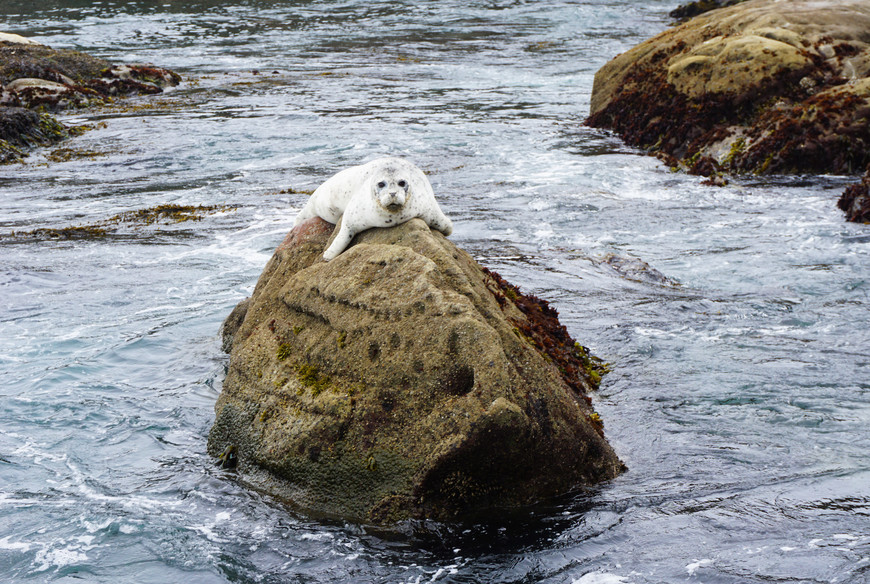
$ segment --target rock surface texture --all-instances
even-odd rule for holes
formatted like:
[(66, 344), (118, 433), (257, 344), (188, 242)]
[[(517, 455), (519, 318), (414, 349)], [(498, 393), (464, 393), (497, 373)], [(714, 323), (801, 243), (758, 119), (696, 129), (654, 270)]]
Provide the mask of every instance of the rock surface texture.
[(863, 172), (870, 158), (870, 0), (821, 1), (817, 0), (753, 0), (704, 13), (641, 44), (609, 62), (596, 73), (588, 125), (613, 129), (629, 143), (654, 151), (671, 164), (701, 175), (727, 173), (826, 173), (849, 174)]
[(321, 258), (335, 226), (315, 217), (294, 228), (269, 261), (251, 298), (239, 304), (224, 324), (225, 348), (231, 349), (229, 368), (216, 408), (216, 420), (209, 437), (209, 452), (216, 456), (233, 446), (242, 480), (315, 515), (383, 525), (410, 518), (454, 519), (495, 509), (517, 507), (617, 476), (624, 467), (604, 438), (601, 423), (585, 393), (596, 386), (602, 369), (584, 348), (574, 342), (546, 302), (522, 294), (417, 218), (394, 228), (368, 230), (357, 236), (352, 246), (327, 264)]

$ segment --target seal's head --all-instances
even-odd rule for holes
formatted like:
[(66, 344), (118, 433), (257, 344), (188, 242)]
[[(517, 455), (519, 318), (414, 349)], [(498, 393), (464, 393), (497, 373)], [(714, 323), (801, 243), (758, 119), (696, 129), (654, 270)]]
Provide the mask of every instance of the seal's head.
[(410, 180), (406, 173), (393, 166), (388, 166), (381, 169), (372, 176), (372, 193), (378, 205), (390, 213), (395, 213), (403, 209), (410, 195)]

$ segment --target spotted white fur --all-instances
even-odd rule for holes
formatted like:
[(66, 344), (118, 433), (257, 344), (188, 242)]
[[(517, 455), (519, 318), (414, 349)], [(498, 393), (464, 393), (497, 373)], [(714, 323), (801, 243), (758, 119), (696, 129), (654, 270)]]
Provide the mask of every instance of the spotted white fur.
[(449, 236), (452, 231), (452, 222), (441, 210), (436, 201), (432, 187), (424, 173), (415, 165), (403, 159), (392, 157), (385, 157), (340, 171), (317, 188), (296, 218), (295, 225), (316, 216), (334, 224), (342, 217), (340, 229), (333, 242), (323, 253), (324, 260), (329, 261), (345, 250), (356, 234), (370, 228), (395, 226), (415, 218), (421, 218), (431, 227)]

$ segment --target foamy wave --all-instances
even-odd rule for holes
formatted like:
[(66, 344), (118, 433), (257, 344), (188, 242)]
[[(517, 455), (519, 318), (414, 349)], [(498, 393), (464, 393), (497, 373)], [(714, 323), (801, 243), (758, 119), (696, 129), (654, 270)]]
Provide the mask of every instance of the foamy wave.
[(632, 584), (626, 577), (604, 572), (591, 572), (582, 576), (578, 579), (573, 580), (571, 584)]

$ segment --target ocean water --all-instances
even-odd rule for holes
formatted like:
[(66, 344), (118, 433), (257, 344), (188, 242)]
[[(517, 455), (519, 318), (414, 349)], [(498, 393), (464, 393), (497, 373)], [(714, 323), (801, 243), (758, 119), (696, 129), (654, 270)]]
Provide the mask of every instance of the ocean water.
[[(0, 28), (60, 48), (76, 48), (118, 62), (152, 62), (181, 72), (185, 83), (159, 96), (134, 99), (102, 109), (64, 113), (62, 121), (94, 128), (64, 145), (79, 154), (59, 161), (51, 149), (34, 153), (25, 164), (0, 167), (0, 578), (3, 582), (477, 583), (636, 584), (666, 582), (870, 582), (870, 228), (845, 222), (834, 204), (848, 177), (745, 177), (718, 189), (667, 168), (602, 131), (583, 127), (595, 71), (612, 57), (669, 26), (674, 1), (308, 1), (0, 1)], [(550, 300), (574, 337), (612, 365), (594, 399), (611, 442), (630, 470), (610, 483), (485, 524), (408, 523), (391, 530), (307, 518), (244, 486), (210, 460), (204, 448), (228, 358), (220, 350), (217, 328), (235, 304), (250, 293), (263, 267), (311, 190), (337, 170), (387, 153), (409, 157), (428, 172), (442, 207), (455, 222), (452, 240), (524, 290)], [(198, 221), (108, 224), (115, 215), (165, 204), (218, 205)], [(21, 237), (22, 232), (79, 225), (111, 226), (109, 237), (71, 240)]]

